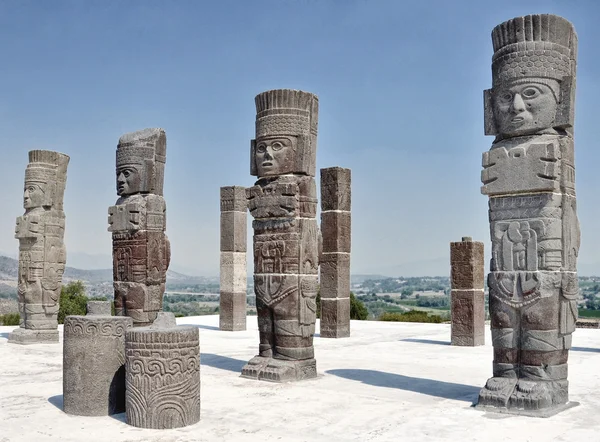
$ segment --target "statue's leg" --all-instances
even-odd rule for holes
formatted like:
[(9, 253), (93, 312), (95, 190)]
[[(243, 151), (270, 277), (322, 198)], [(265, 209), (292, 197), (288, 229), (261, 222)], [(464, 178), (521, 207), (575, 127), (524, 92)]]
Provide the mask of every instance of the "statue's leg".
[(259, 354), (251, 359), (242, 369), (241, 376), (250, 378), (257, 379), (270, 361), (272, 361), (274, 344), (274, 330), (272, 309), (264, 304), (259, 298), (256, 302), (259, 333)]
[(560, 308), (557, 288), (552, 295), (523, 308), (521, 318), (522, 342), (519, 356), (521, 365), (519, 381), (511, 397), (509, 407), (530, 410), (546, 409), (558, 405), (565, 404), (568, 400), (568, 391), (567, 370), (568, 350), (571, 344), (570, 334), (565, 336), (560, 334), (559, 325)]
[(478, 405), (497, 407), (506, 407), (517, 383), (519, 374), (519, 360), (520, 322), (519, 308), (513, 307), (503, 302), (491, 292), (489, 301), (491, 320), (492, 343), (494, 348), (493, 377), (488, 380), (484, 388), (480, 391)]

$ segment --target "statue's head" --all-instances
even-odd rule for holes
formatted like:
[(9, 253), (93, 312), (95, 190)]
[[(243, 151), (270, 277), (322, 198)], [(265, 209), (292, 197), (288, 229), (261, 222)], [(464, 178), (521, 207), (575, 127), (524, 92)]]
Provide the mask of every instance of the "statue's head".
[(116, 155), (116, 177), (117, 195), (126, 196), (141, 193), (150, 193), (162, 195), (164, 178), (164, 166), (166, 158), (166, 135), (163, 129), (146, 129), (123, 135), (119, 140)]
[(25, 172), (25, 179), (23, 199), (24, 208), (28, 210), (40, 207), (54, 207), (59, 210), (62, 210), (64, 193), (66, 182), (66, 171), (69, 160), (69, 156), (58, 152), (42, 150), (34, 150), (29, 152), (29, 163)]
[(264, 92), (256, 96), (255, 100), (257, 112), (256, 119), (256, 139), (251, 142), (251, 175), (262, 177), (275, 176), (290, 173), (296, 173), (314, 176), (316, 164), (316, 145), (318, 113), (318, 98), (313, 94), (297, 90), (281, 89)]
[(574, 104), (577, 38), (572, 24), (560, 16), (542, 14), (515, 18), (496, 26), (492, 32), (494, 51), (492, 62), (493, 88), (484, 92), (486, 135), (498, 135), (502, 138), (534, 134), (550, 129), (570, 129), (573, 124), (573, 108)]

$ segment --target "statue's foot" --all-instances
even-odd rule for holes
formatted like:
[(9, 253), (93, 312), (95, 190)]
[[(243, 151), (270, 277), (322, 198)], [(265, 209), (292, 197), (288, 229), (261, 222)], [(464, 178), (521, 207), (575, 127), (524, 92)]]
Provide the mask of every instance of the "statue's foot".
[(291, 360), (271, 359), (263, 371), (259, 374), (258, 379), (274, 382), (282, 382), (297, 381), (316, 377), (316, 359), (298, 360)]
[(242, 368), (241, 376), (254, 379), (258, 379), (259, 375), (264, 369), (267, 365), (272, 359), (267, 357), (255, 356)]
[(43, 330), (27, 329), (18, 327), (9, 334), (8, 339), (8, 343), (20, 344), (24, 345), (31, 344), (38, 344), (59, 343), (59, 335), (58, 330)]
[(491, 377), (486, 383), (485, 387), (479, 392), (478, 406), (495, 407), (500, 407), (504, 408), (507, 407), (509, 400), (517, 384), (518, 379), (514, 378), (496, 377)]
[(508, 406), (510, 408), (520, 409), (534, 411), (549, 409), (553, 407), (568, 403), (568, 383), (566, 380), (562, 381), (549, 381), (525, 379), (520, 379), (510, 399)]

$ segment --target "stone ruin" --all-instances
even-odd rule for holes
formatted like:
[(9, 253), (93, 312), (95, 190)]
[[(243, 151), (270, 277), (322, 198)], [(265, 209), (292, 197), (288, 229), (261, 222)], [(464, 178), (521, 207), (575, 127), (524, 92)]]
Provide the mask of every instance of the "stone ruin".
[(578, 312), (577, 307), (578, 286), (576, 262), (580, 241), (580, 233), (576, 210), (573, 130), (577, 37), (572, 24), (563, 18), (552, 15), (528, 15), (506, 21), (493, 29), (492, 89), (485, 91), (485, 133), (496, 137), (490, 150), (483, 154), (482, 193), (489, 196), (489, 212), (492, 252), (489, 277), (491, 328), (494, 351), (493, 374), (479, 394), (479, 405), (501, 411), (527, 415), (547, 416), (568, 407), (567, 359)]
[(115, 205), (109, 208), (109, 230), (112, 234), (113, 248), (113, 270), (116, 316), (131, 316), (135, 326), (150, 325), (162, 309), (163, 295), (165, 291), (166, 275), (170, 260), (170, 243), (165, 233), (166, 225), (166, 205), (163, 195), (164, 170), (166, 159), (166, 135), (163, 129), (146, 129), (124, 135), (119, 140), (116, 153), (116, 179), (118, 199)]
[(471, 237), (463, 237), (461, 242), (450, 242), (451, 262), (451, 345), (464, 346), (477, 346), (485, 344), (485, 311), (484, 288), (484, 246), (482, 242), (474, 242)]
[(220, 196), (221, 211), (220, 220), (220, 300), (219, 310), (220, 320), (220, 330), (229, 331), (239, 331), (246, 330), (247, 280), (246, 260), (247, 240), (247, 201), (244, 187), (234, 186), (220, 188)]
[(60, 293), (66, 261), (66, 250), (64, 244), (65, 215), (63, 209), (63, 202), (69, 156), (58, 152), (43, 150), (31, 150), (29, 154), (29, 163), (26, 168), (23, 200), (25, 211), (24, 215), (17, 218), (15, 236), (19, 241), (18, 298), (18, 308), (20, 316), (20, 326), (8, 336), (8, 342), (17, 344), (58, 343), (59, 337), (57, 328)]
[[(350, 213), (350, 173), (349, 169), (333, 168), (322, 171), (324, 203), (323, 208), (324, 242), (316, 218), (318, 202), (315, 183), (318, 110), (318, 98), (313, 94), (297, 90), (279, 89), (261, 93), (255, 98), (256, 110), (256, 137), (251, 143), (251, 175), (259, 177), (254, 186), (246, 189), (247, 206), (254, 219), (254, 281), (259, 329), (259, 353), (242, 368), (242, 376), (254, 379), (282, 382), (316, 377), (316, 361), (314, 357), (313, 337), (315, 330), (319, 266), (322, 251), (326, 252), (328, 265), (321, 275), (329, 282), (323, 294), (324, 335), (335, 337), (349, 336), (350, 301), (349, 293)], [(235, 207), (239, 231), (227, 230), (227, 224), (221, 224), (221, 278), (236, 280), (234, 270), (223, 265), (223, 259), (233, 252), (240, 253), (246, 247), (235, 243), (245, 237), (245, 223), (242, 219), (246, 204), (237, 198), (242, 188), (228, 187), (231, 197), (222, 195), (222, 207)], [(245, 310), (245, 301), (237, 304), (240, 313)], [(237, 268), (241, 288), (242, 263)], [(224, 249), (224, 238), (228, 246)], [(227, 263), (236, 261), (230, 258)]]

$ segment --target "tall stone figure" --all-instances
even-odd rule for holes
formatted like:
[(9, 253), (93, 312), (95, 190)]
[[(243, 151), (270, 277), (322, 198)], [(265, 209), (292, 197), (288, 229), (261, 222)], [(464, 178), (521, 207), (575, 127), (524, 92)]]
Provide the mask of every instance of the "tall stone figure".
[(251, 141), (251, 175), (259, 177), (254, 186), (247, 189), (248, 207), (254, 219), (254, 279), (260, 340), (259, 353), (242, 368), (242, 376), (278, 382), (316, 377), (316, 362), (314, 358), (313, 338), (316, 318), (316, 298), (318, 286), (318, 272), (321, 237), (316, 218), (317, 198), (315, 181), (318, 98), (311, 93), (286, 89), (263, 92), (256, 97), (256, 139)]
[(479, 394), (479, 405), (521, 414), (550, 415), (568, 406), (567, 358), (576, 321), (578, 288), (576, 262), (580, 241), (580, 232), (576, 213), (573, 129), (577, 38), (572, 24), (563, 18), (552, 15), (531, 15), (506, 21), (493, 29), (492, 89), (485, 92), (485, 134), (497, 136), (491, 149), (483, 154), (482, 193), (489, 196), (489, 212), (492, 252), (489, 277), (491, 327), (494, 350), (493, 374)]
[(65, 215), (63, 209), (63, 200), (66, 183), (66, 174), (70, 156), (57, 152), (42, 150), (29, 151), (29, 163), (25, 172), (24, 201), (25, 214), (17, 219), (15, 236), (19, 241), (18, 297), (20, 320), (20, 327), (9, 335), (9, 342), (23, 344), (58, 342), (57, 321), (62, 280), (66, 262), (66, 251), (64, 243)]
[(113, 247), (113, 272), (116, 316), (124, 315), (132, 317), (135, 326), (151, 325), (161, 309), (170, 257), (170, 244), (165, 233), (166, 225), (166, 205), (163, 196), (164, 169), (166, 158), (166, 135), (163, 129), (146, 129), (124, 135), (120, 138), (116, 153), (116, 179), (118, 199), (115, 206), (109, 208), (109, 229), (112, 233)]

